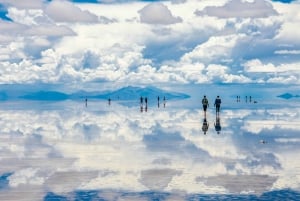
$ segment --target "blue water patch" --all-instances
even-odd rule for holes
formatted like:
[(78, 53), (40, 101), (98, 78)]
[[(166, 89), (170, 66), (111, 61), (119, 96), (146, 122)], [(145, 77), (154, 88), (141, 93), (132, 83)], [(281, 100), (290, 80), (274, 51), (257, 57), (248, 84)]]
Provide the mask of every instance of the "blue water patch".
[(0, 19), (7, 21), (13, 21), (7, 16), (8, 14), (8, 12), (6, 7), (4, 7), (1, 3), (0, 5)]
[[(300, 200), (300, 193), (296, 191), (289, 189), (284, 189), (282, 190), (277, 190), (264, 193), (261, 195), (247, 194), (243, 195), (239, 194), (194, 194), (186, 195), (178, 194), (178, 198), (181, 200), (192, 201), (231, 201), (235, 200), (240, 201), (250, 201), (248, 200), (257, 201), (272, 201), (276, 200), (285, 201), (296, 201)], [(123, 199), (128, 200), (128, 198), (134, 198), (134, 200), (162, 201), (168, 200), (176, 198), (176, 193), (160, 192), (151, 191), (135, 192), (110, 192), (114, 195), (112, 200), (121, 200)], [(104, 192), (100, 191), (77, 191), (69, 197), (70, 198), (51, 193), (49, 193), (45, 196), (44, 201), (90, 201), (94, 200), (101, 201), (112, 201), (108, 198), (104, 198), (100, 195)]]
[(47, 193), (47, 194), (44, 199), (44, 201), (66, 201), (70, 200), (66, 197), (55, 194), (51, 192)]
[(13, 174), (11, 173), (6, 173), (0, 176), (0, 190), (4, 189), (8, 186), (9, 182), (8, 178)]
[(275, 2), (289, 3), (293, 2), (294, 1), (296, 0), (272, 0)]

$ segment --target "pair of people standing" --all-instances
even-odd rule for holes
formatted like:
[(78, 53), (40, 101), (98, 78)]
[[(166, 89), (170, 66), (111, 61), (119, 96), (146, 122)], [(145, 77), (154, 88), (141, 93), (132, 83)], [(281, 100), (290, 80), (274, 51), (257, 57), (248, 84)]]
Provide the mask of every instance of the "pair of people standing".
[[(207, 108), (209, 107), (209, 103), (207, 98), (204, 94), (204, 96), (202, 100), (203, 109), (206, 116), (206, 114)], [(221, 100), (219, 96), (217, 96), (217, 98), (215, 100), (214, 105), (216, 108), (216, 113), (219, 113), (220, 111)]]
[[(220, 118), (219, 114), (220, 110), (221, 100), (219, 96), (217, 96), (217, 98), (215, 100), (214, 105), (216, 108), (216, 122), (214, 123), (215, 127), (215, 129), (219, 135), (221, 129)], [(204, 133), (205, 136), (208, 130), (209, 124), (206, 118), (206, 113), (208, 106), (209, 108), (209, 104), (208, 100), (204, 94), (203, 100), (202, 98), (202, 102), (204, 113), (204, 117), (203, 121), (202, 130)]]

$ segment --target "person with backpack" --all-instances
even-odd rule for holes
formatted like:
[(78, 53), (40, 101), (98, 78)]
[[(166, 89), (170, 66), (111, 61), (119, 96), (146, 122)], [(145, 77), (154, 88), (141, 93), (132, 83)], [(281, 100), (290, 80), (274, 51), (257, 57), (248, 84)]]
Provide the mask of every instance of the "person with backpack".
[(206, 115), (206, 111), (209, 106), (209, 104), (208, 100), (204, 94), (203, 100), (202, 98), (202, 103), (205, 116)]

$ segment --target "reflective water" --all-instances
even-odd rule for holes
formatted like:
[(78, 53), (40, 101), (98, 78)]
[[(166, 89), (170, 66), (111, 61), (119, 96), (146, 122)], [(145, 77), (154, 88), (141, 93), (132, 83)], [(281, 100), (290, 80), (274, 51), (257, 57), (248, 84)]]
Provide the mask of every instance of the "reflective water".
[(200, 94), (197, 98), (180, 101), (167, 101), (165, 106), (150, 100), (149, 107), (141, 109), (138, 102), (118, 102), (112, 101), (110, 105), (105, 101), (89, 101), (86, 107), (84, 102), (69, 101), (59, 102), (8, 102), (2, 102), (0, 109), (0, 200), (201, 200), (299, 200), (300, 182), (300, 110), (299, 99), (286, 100), (272, 97), (268, 99), (262, 96), (246, 102), (244, 94), (239, 103), (234, 95), (224, 97), (219, 117), (215, 113), (212, 102), (205, 117), (199, 100)]

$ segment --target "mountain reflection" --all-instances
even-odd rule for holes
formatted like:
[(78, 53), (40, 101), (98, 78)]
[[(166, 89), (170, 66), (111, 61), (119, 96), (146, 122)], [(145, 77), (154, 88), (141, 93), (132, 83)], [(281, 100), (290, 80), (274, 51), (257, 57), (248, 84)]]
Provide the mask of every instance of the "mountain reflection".
[[(69, 101), (57, 109), (53, 109), (52, 102), (38, 109), (26, 108), (12, 109), (2, 108), (0, 112), (0, 176), (2, 175), (0, 182), (0, 198), (4, 200), (14, 195), (16, 200), (21, 199), (23, 195), (15, 192), (26, 192), (26, 197), (31, 197), (38, 200), (52, 195), (65, 195), (72, 192), (96, 190), (102, 191), (139, 192), (156, 191), (179, 197), (202, 194), (252, 193), (258, 195), (268, 191), (279, 189), (292, 189), (299, 190), (300, 180), (300, 161), (295, 159), (300, 150), (300, 139), (298, 134), (300, 130), (300, 108), (258, 109), (223, 109), (217, 116), (211, 108), (204, 117), (202, 109), (172, 108), (172, 103), (168, 103), (168, 107), (162, 107), (158, 108), (155, 104), (143, 107), (143, 111), (113, 102), (108, 107), (107, 102), (89, 102), (87, 108), (85, 104)], [(259, 141), (264, 140), (269, 143), (263, 144)]]

